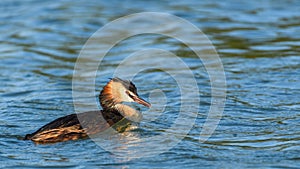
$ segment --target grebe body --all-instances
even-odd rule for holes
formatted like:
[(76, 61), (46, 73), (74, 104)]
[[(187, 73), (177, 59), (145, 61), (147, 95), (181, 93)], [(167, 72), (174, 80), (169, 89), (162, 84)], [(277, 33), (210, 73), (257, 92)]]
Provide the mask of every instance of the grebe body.
[(86, 138), (90, 135), (96, 134), (101, 132), (116, 124), (125, 118), (131, 121), (137, 121), (141, 120), (142, 116), (140, 112), (134, 109), (129, 106), (121, 103), (126, 102), (136, 102), (150, 108), (151, 104), (147, 102), (139, 97), (137, 90), (134, 84), (130, 81), (123, 80), (119, 78), (113, 78), (104, 86), (99, 96), (100, 103), (103, 109), (103, 110), (92, 111), (76, 114), (71, 114), (57, 119), (45, 125), (33, 133), (25, 136), (24, 140), (31, 140), (37, 143), (52, 143), (79, 139)]

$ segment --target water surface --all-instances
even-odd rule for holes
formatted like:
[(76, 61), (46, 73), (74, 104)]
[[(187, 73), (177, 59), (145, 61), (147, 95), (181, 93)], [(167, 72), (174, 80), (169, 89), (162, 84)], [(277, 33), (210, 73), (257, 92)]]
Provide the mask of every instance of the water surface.
[[(0, 168), (120, 168), (148, 168), (152, 167), (161, 168), (237, 168), (298, 168), (300, 164), (300, 85), (300, 33), (300, 2), (296, 0), (276, 1), (269, 0), (244, 2), (233, 0), (223, 1), (186, 1), (182, 2), (166, 1), (153, 2), (143, 1), (112, 1), (108, 2), (92, 1), (88, 3), (82, 0), (53, 2), (32, 0), (26, 1), (17, 0), (9, 1), (0, 1), (0, 150)], [(101, 148), (90, 139), (66, 142), (48, 145), (36, 145), (32, 142), (19, 140), (26, 134), (34, 131), (41, 126), (54, 119), (74, 112), (72, 96), (72, 78), (75, 62), (83, 45), (90, 36), (106, 23), (125, 15), (145, 11), (167, 12), (186, 19), (201, 29), (210, 39), (218, 51), (224, 66), (227, 82), (227, 98), (225, 110), (219, 125), (212, 137), (204, 143), (198, 143), (199, 135), (210, 105), (210, 81), (204, 66), (191, 50), (174, 39), (157, 35), (143, 35), (130, 38), (114, 47), (108, 54), (99, 68), (96, 80), (98, 93), (112, 75), (117, 65), (127, 56), (138, 49), (146, 47), (168, 50), (180, 56), (191, 69), (197, 79), (201, 101), (200, 108), (194, 126), (187, 136), (177, 145), (165, 153), (153, 157), (132, 159), (137, 153), (134, 144), (137, 138), (164, 133), (177, 117), (180, 105), (180, 93), (174, 80), (161, 70), (147, 70), (139, 73), (134, 80), (142, 97), (148, 98), (149, 91), (160, 88), (168, 98), (165, 110), (155, 121), (143, 121), (137, 129), (127, 132), (121, 140), (129, 141), (124, 152), (129, 154), (127, 159), (121, 158)], [(154, 117), (146, 109), (142, 108), (148, 117)], [(166, 145), (162, 145), (151, 151), (158, 151)], [(115, 142), (116, 147), (126, 143)], [(140, 60), (139, 64), (147, 64), (147, 61)], [(159, 99), (163, 96), (158, 94), (153, 97)]]

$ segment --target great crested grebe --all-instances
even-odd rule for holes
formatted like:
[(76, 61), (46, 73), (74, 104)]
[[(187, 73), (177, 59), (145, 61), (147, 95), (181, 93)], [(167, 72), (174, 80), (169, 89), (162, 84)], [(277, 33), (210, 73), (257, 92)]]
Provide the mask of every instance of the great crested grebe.
[(133, 121), (141, 119), (141, 113), (127, 105), (121, 103), (126, 102), (136, 102), (143, 105), (147, 107), (152, 105), (138, 96), (137, 90), (134, 84), (130, 81), (123, 80), (119, 78), (112, 78), (103, 88), (99, 96), (100, 103), (103, 109), (98, 111), (92, 111), (76, 114), (71, 114), (57, 119), (45, 125), (32, 134), (27, 134), (23, 140), (31, 140), (37, 143), (52, 143), (65, 141), (70, 140), (74, 140), (82, 138), (86, 138), (89, 134), (96, 134), (107, 129), (120, 121), (125, 118)]

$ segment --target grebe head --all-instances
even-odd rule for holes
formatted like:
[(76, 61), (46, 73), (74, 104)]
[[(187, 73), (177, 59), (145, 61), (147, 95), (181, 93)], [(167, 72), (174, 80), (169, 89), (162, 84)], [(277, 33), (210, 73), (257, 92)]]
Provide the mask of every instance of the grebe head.
[(100, 99), (100, 103), (103, 109), (110, 109), (115, 108), (116, 105), (121, 103), (124, 102), (135, 102), (143, 105), (147, 107), (151, 107), (151, 104), (138, 96), (137, 90), (135, 86), (131, 81), (123, 80), (119, 78), (112, 78), (103, 88), (103, 89), (100, 94), (99, 99)]

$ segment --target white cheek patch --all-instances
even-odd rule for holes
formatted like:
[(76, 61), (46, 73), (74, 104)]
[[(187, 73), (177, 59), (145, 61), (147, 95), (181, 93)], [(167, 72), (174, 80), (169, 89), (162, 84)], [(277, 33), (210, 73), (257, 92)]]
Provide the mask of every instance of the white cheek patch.
[(138, 97), (134, 93), (130, 91), (120, 83), (115, 82), (111, 84), (113, 98), (114, 98), (121, 102), (134, 102), (134, 100), (129, 95), (136, 97)]
[(125, 93), (124, 94), (123, 101), (128, 102), (133, 102), (133, 99)]

